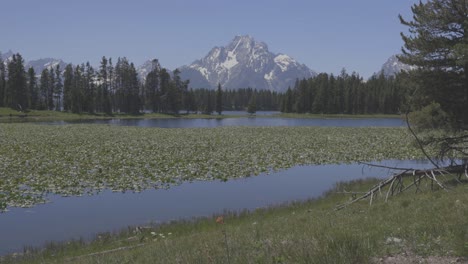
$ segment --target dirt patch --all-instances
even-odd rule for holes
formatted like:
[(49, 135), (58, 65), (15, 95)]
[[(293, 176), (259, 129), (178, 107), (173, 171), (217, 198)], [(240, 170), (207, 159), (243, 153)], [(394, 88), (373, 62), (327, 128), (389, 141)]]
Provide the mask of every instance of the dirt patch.
[(468, 263), (468, 259), (461, 257), (439, 256), (433, 256), (423, 257), (412, 254), (405, 253), (392, 256), (388, 256), (374, 259), (372, 263), (381, 264), (437, 264)]

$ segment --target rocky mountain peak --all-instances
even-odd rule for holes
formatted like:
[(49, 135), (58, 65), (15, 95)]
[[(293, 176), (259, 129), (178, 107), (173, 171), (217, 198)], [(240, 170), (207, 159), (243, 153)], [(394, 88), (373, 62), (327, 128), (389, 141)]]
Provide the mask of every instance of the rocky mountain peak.
[(225, 89), (233, 89), (249, 87), (259, 89), (265, 89), (277, 91), (283, 91), (292, 86), (297, 78), (309, 78), (316, 74), (306, 66), (299, 63), (290, 57), (284, 54), (275, 54), (269, 51), (266, 43), (257, 41), (253, 37), (246, 35), (233, 37), (235, 38), (225, 46), (212, 48), (205, 57), (198, 60), (187, 66), (181, 67), (181, 78), (190, 79), (190, 86), (194, 88), (205, 88), (214, 89), (219, 82)]
[(398, 58), (397, 55), (393, 55), (382, 65), (381, 72), (386, 76), (393, 76), (402, 71), (408, 71), (416, 69), (416, 66), (413, 66), (402, 63)]

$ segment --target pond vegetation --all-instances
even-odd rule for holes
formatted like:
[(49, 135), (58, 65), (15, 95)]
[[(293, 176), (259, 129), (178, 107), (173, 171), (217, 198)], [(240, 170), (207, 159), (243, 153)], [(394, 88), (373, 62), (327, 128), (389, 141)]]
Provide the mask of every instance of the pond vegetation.
[(13, 206), (27, 207), (44, 201), (46, 193), (52, 193), (67, 196), (73, 195), (94, 194), (104, 189), (111, 189), (115, 191), (139, 191), (150, 188), (166, 188), (185, 181), (206, 180), (218, 180), (225, 181), (232, 178), (245, 177), (275, 170), (284, 169), (297, 165), (344, 163), (379, 160), (394, 158), (401, 159), (409, 159), (420, 158), (422, 154), (411, 143), (411, 137), (404, 128), (341, 128), (311, 127), (237, 127), (170, 129), (108, 126), (100, 125), (74, 125), (54, 126), (31, 124), (2, 124), (0, 130), (0, 209), (4, 210)]

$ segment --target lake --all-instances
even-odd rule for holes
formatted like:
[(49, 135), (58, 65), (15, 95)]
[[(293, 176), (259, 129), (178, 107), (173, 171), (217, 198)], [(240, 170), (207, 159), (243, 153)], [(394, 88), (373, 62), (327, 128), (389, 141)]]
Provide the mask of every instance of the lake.
[[(147, 190), (140, 193), (117, 193), (106, 191), (94, 196), (70, 197), (62, 197), (55, 195), (48, 195), (50, 203), (39, 205), (32, 208), (10, 208), (10, 212), (0, 213), (0, 255), (21, 251), (24, 245), (41, 246), (47, 241), (62, 241), (82, 237), (89, 240), (97, 232), (116, 231), (131, 225), (144, 225), (151, 222), (158, 223), (176, 219), (207, 216), (228, 210), (235, 211), (262, 207), (318, 197), (331, 188), (338, 182), (368, 177), (388, 177), (388, 172), (381, 169), (366, 169), (361, 164), (345, 165), (297, 166), (288, 170), (225, 182), (213, 181), (198, 181), (174, 186), (167, 190)], [(247, 117), (215, 119), (119, 119), (45, 122), (51, 125), (58, 125), (84, 123), (147, 127), (178, 128), (236, 126), (317, 126), (340, 127), (399, 127), (404, 125), (404, 121), (398, 118), (330, 119), (309, 119), (269, 117), (265, 114), (257, 117)], [(417, 168), (428, 165), (417, 161), (394, 161), (383, 162), (383, 164)]]
[(357, 119), (343, 118), (291, 118), (269, 117), (264, 116), (250, 117), (220, 118), (207, 119), (197, 118), (191, 119), (177, 118), (155, 119), (119, 119), (62, 121), (44, 122), (39, 124), (61, 125), (82, 123), (87, 124), (104, 124), (122, 126), (154, 127), (167, 128), (199, 128), (204, 127), (209, 128), (213, 127), (234, 126), (311, 126), (334, 127), (399, 127), (405, 125), (405, 120), (398, 118), (361, 118)]
[[(247, 210), (295, 201), (305, 200), (318, 197), (331, 188), (338, 182), (370, 177), (384, 178), (389, 176), (389, 171), (381, 168), (371, 168), (356, 164), (340, 165), (298, 166), (283, 171), (224, 182), (216, 181), (200, 181), (184, 183), (166, 190), (147, 190), (140, 193), (120, 193), (105, 191), (98, 195), (92, 196), (72, 197), (48, 196), (50, 203), (38, 205), (32, 208), (11, 208), (8, 212), (0, 214), (0, 255), (15, 252), (22, 251), (24, 245), (40, 246), (49, 241), (61, 241), (81, 238), (90, 239), (97, 233), (107, 231), (116, 231), (131, 225), (144, 225), (150, 223), (159, 223), (171, 220), (182, 219), (219, 214), (226, 210), (232, 211)], [(426, 161), (406, 161), (390, 160), (377, 163), (383, 165), (418, 168), (422, 168), (430, 166)]]

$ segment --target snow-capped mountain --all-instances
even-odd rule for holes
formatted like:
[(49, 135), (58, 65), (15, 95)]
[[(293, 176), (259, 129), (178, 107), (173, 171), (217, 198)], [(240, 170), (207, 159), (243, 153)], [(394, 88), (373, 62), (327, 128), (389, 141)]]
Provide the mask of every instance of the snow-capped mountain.
[(393, 55), (383, 64), (381, 70), (385, 76), (393, 76), (402, 71), (408, 71), (416, 69), (416, 67), (414, 66), (409, 65), (405, 64), (398, 60), (397, 55)]
[(0, 60), (1, 58), (3, 62), (6, 63), (10, 60), (11, 60), (14, 53), (10, 50), (8, 52), (4, 53), (0, 53), (0, 57), (1, 55)]
[(55, 70), (58, 64), (62, 72), (65, 68), (67, 64), (63, 60), (59, 59), (49, 58), (44, 58), (42, 59), (28, 61), (25, 65), (25, 69), (27, 70), (31, 67), (33, 68), (36, 74), (36, 75), (40, 75), (45, 68), (49, 69), (53, 68)]
[(209, 88), (214, 89), (220, 83), (224, 89), (248, 88), (265, 89), (275, 91), (285, 91), (289, 86), (293, 86), (297, 78), (309, 78), (317, 74), (305, 65), (284, 54), (275, 54), (269, 51), (266, 44), (255, 40), (249, 36), (237, 36), (226, 46), (213, 48), (204, 58), (197, 60), (191, 64), (180, 68), (182, 79), (190, 79), (189, 87), (196, 88)]
[(158, 60), (159, 59), (151, 59), (153, 60), (148, 60), (141, 65), (136, 68), (136, 70), (141, 81), (145, 81), (146, 77), (148, 74), (149, 73), (156, 68), (157, 68), (160, 70), (162, 68)]
[[(24, 67), (26, 71), (32, 66), (37, 76), (40, 76), (42, 72), (45, 68), (49, 69), (53, 68), (55, 69), (57, 65), (60, 65), (60, 69), (63, 71), (67, 64), (63, 60), (59, 59), (49, 58), (42, 58), (44, 59), (33, 60), (25, 62), (25, 63)], [(9, 51), (5, 53), (1, 53), (1, 57), (5, 65), (11, 60), (12, 60), (13, 55), (17, 53), (10, 50)]]

